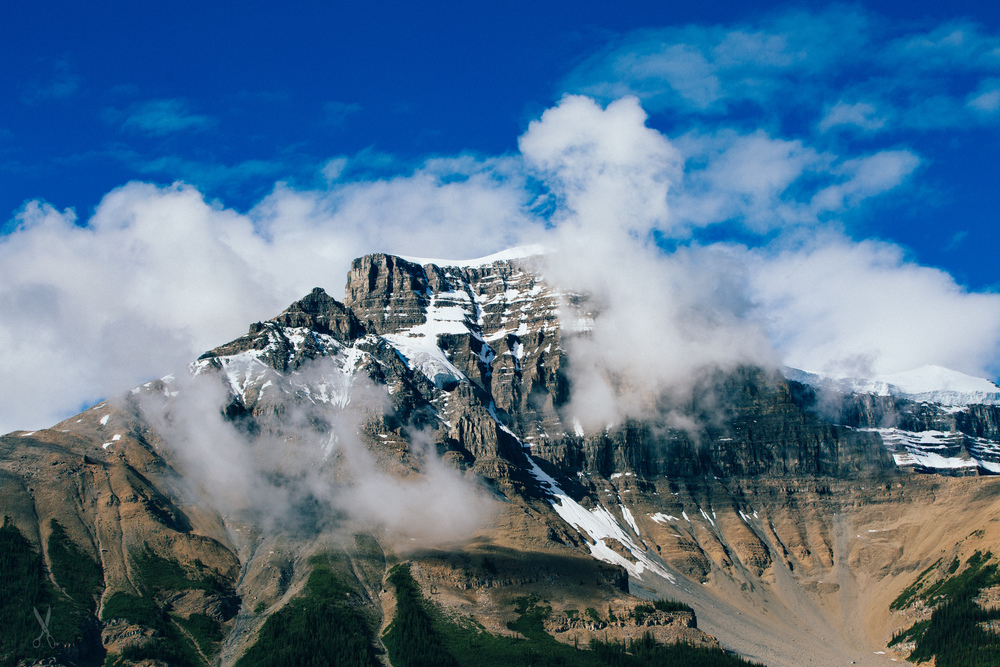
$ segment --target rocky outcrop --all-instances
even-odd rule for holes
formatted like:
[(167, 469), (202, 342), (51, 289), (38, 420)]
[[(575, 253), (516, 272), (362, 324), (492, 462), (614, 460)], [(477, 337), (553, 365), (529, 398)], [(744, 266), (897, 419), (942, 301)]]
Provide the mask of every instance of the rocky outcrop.
[(964, 434), (974, 437), (1000, 441), (1000, 406), (994, 405), (969, 405), (964, 411), (953, 412), (955, 428)]
[(841, 395), (839, 413), (835, 411), (831, 415), (837, 422), (856, 428), (897, 428), (908, 431), (919, 432), (932, 430), (945, 431), (954, 431), (956, 423), (954, 412), (946, 410), (935, 404), (925, 403), (916, 403), (908, 399), (889, 395), (877, 395), (865, 393)]
[(281, 326), (276, 320), (251, 325), (249, 333), (231, 342), (203, 354), (198, 361), (207, 361), (213, 368), (222, 369), (222, 361), (250, 353), (245, 360), (255, 360), (279, 373), (289, 373), (318, 358), (334, 354), (339, 350), (331, 336), (311, 329), (303, 328), (294, 329)]
[(294, 303), (271, 321), (283, 327), (303, 327), (321, 334), (327, 334), (344, 343), (349, 343), (367, 333), (367, 329), (353, 312), (344, 305), (328, 295), (320, 288), (314, 288), (312, 292), (301, 300)]
[(437, 333), (418, 331), (413, 336), (435, 335), (437, 344), (454, 367), (491, 397), (501, 418), (531, 430), (538, 421), (553, 426), (557, 421), (556, 408), (568, 398), (568, 385), (562, 371), (560, 307), (561, 297), (518, 261), (504, 260), (477, 267), (422, 266), (389, 255), (371, 255), (355, 260), (349, 273), (344, 304), (361, 321), (377, 334), (403, 334), (444, 313), (456, 325)]
[(374, 254), (355, 259), (348, 275), (344, 304), (373, 332), (379, 334), (391, 333), (427, 322), (425, 311), (428, 304), (428, 286), (427, 277), (422, 267), (392, 255)]
[(980, 405), (946, 406), (931, 402), (919, 402), (910, 398), (885, 394), (820, 392), (801, 384), (796, 391), (796, 400), (804, 409), (824, 415), (833, 422), (878, 435), (899, 464), (913, 470), (953, 476), (1000, 474), (1000, 405)]
[(636, 601), (624, 601), (607, 607), (598, 614), (594, 608), (585, 611), (571, 610), (554, 614), (544, 622), (544, 628), (560, 642), (582, 646), (588, 646), (592, 640), (628, 644), (649, 637), (662, 644), (672, 644), (680, 642), (693, 646), (719, 648), (718, 641), (697, 629), (694, 612), (676, 612), (644, 611), (644, 607), (649, 604)]
[(686, 430), (668, 426), (667, 416), (676, 412), (678, 406), (664, 405), (661, 409), (662, 420), (658, 424), (656, 412), (646, 421), (631, 421), (602, 433), (547, 438), (533, 445), (532, 454), (547, 459), (569, 471), (579, 469), (605, 476), (629, 471), (646, 477), (697, 477), (707, 475), (734, 477), (808, 475), (813, 476), (846, 476), (858, 474), (883, 474), (895, 467), (877, 435), (830, 424), (804, 408), (794, 399), (792, 387), (784, 379), (755, 368), (743, 368), (731, 374), (718, 374), (694, 392), (694, 398), (683, 413), (691, 417)]

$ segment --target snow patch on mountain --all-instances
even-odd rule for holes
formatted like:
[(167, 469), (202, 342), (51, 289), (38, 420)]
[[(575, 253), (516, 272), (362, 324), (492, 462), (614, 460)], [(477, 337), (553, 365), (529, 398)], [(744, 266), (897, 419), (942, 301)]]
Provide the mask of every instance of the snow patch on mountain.
[[(934, 365), (926, 365), (908, 371), (874, 376), (870, 378), (834, 377), (785, 367), (783, 371), (787, 379), (807, 384), (821, 390), (847, 394), (869, 394), (877, 396), (889, 396), (918, 403), (934, 404), (944, 413), (953, 414), (968, 410), (969, 405), (1000, 405), (1000, 386), (988, 380)], [(955, 431), (925, 430), (913, 431), (896, 428), (866, 428), (861, 430), (878, 433), (898, 466), (945, 474), (1000, 474), (1000, 443)]]
[(919, 432), (907, 431), (895, 428), (875, 428), (866, 430), (878, 433), (889, 450), (898, 466), (913, 466), (920, 469), (952, 473), (968, 468), (970, 474), (979, 469), (992, 474), (1000, 474), (1000, 443), (982, 438), (973, 438), (962, 433), (931, 430)]
[[(217, 369), (226, 380), (231, 394), (245, 404), (249, 402), (250, 392), (255, 390), (258, 397), (262, 396), (265, 389), (273, 387), (283, 393), (292, 393), (301, 399), (314, 404), (321, 403), (343, 408), (349, 403), (352, 381), (358, 368), (369, 355), (355, 348), (346, 348), (332, 336), (318, 333), (304, 327), (279, 327), (268, 332), (268, 344), (262, 348), (248, 350), (234, 354), (202, 359), (190, 365), (189, 371), (194, 377)], [(280, 353), (284, 342), (291, 343), (287, 353), (289, 362), (304, 353), (311, 342), (326, 365), (321, 374), (304, 374), (296, 370), (286, 375), (276, 371), (264, 360)]]
[[(470, 334), (469, 320), (470, 308), (457, 305), (439, 306), (439, 297), (434, 295), (426, 311), (426, 319), (424, 323), (394, 334), (386, 334), (382, 337), (393, 346), (411, 369), (418, 370), (439, 388), (460, 382), (467, 377), (449, 359), (438, 343), (439, 336), (446, 334)], [(468, 295), (462, 292), (449, 293), (449, 300), (459, 293), (468, 299)]]
[(1000, 404), (1000, 387), (992, 381), (934, 365), (926, 365), (908, 371), (878, 375), (868, 378), (830, 376), (787, 367), (782, 370), (786, 378), (821, 389), (845, 393), (867, 393), (875, 395), (890, 395), (915, 401), (935, 403), (945, 406), (963, 406), (973, 404)]
[[(648, 570), (675, 584), (677, 580), (661, 565), (648, 556), (645, 549), (637, 544), (627, 533), (625, 529), (608, 509), (602, 506), (588, 510), (568, 496), (553, 478), (547, 474), (528, 456), (531, 473), (550, 494), (550, 503), (561, 518), (581, 533), (587, 535), (593, 542), (588, 544), (591, 555), (599, 560), (624, 567), (633, 577), (642, 579), (642, 573)], [(637, 560), (633, 562), (616, 552), (607, 544), (606, 540), (616, 540)], [(638, 535), (638, 528), (630, 511), (626, 517), (631, 520)]]
[(544, 255), (547, 251), (544, 245), (530, 244), (504, 250), (485, 257), (464, 260), (423, 258), (398, 255), (401, 259), (423, 266), (431, 264), (440, 267), (474, 268), (491, 264), (495, 262), (522, 259), (535, 256)]

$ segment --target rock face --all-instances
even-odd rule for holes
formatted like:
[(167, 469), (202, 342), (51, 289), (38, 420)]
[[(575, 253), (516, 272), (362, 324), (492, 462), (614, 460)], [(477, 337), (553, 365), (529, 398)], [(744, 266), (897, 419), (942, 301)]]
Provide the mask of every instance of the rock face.
[(798, 398), (806, 409), (820, 407), (832, 420), (858, 431), (878, 434), (897, 463), (919, 471), (961, 476), (974, 475), (994, 475), (1000, 473), (1000, 406), (972, 404), (957, 406), (915, 401), (908, 398), (884, 394), (861, 393), (820, 395), (810, 387), (802, 386)]
[(345, 300), (345, 305), (357, 314), (373, 332), (380, 334), (389, 333), (422, 324), (426, 321), (425, 312), (428, 302), (428, 292), (427, 277), (422, 267), (397, 257), (382, 254), (364, 256), (354, 261), (348, 276)]
[(566, 467), (604, 475), (632, 472), (645, 476), (690, 477), (706, 476), (739, 477), (801, 475), (839, 476), (886, 472), (895, 466), (877, 436), (825, 422), (795, 401), (792, 386), (781, 378), (754, 368), (743, 368), (727, 376), (713, 375), (694, 395), (689, 414), (695, 416), (696, 430), (668, 428), (654, 422), (629, 423), (603, 433), (550, 439), (532, 449), (533, 453)]
[[(269, 321), (252, 324), (246, 335), (203, 354), (188, 371), (211, 387), (209, 415), (222, 415), (224, 429), (184, 431), (194, 386), (168, 376), (37, 434), (14, 433), (1, 439), (0, 508), (34, 544), (44, 544), (53, 517), (104, 567), (103, 607), (115, 593), (145, 590), (136, 564), (153, 557), (180, 562), (191, 577), (202, 570), (233, 586), (235, 598), (167, 588), (155, 592), (162, 604), (218, 622), (227, 636), (213, 661), (231, 665), (252, 642), (260, 625), (303, 587), (311, 554), (330, 525), (316, 518), (347, 511), (324, 502), (313, 471), (288, 463), (299, 456), (334, 480), (358, 475), (337, 438), (360, 439), (373, 466), (408, 481), (426, 474), (432, 455), (479, 481), (499, 509), (470, 543), (420, 555), (401, 550), (382, 525), (351, 527), (350, 531), (380, 536), (364, 558), (349, 550), (347, 573), (357, 581), (359, 603), (380, 610), (388, 553), (410, 557), (417, 581), (442, 604), (498, 633), (508, 633), (501, 608), (519, 594), (566, 601), (550, 620), (550, 632), (563, 641), (587, 641), (598, 630), (633, 639), (649, 628), (659, 637), (712, 645), (690, 616), (647, 615), (645, 625), (622, 621), (639, 602), (626, 593), (677, 598), (695, 607), (700, 623), (726, 645), (770, 664), (795, 664), (805, 646), (821, 665), (849, 657), (874, 665), (894, 626), (886, 605), (940, 549), (922, 538), (921, 514), (953, 517), (952, 528), (934, 527), (937, 543), (968, 550), (992, 537), (969, 537), (980, 517), (1000, 513), (1000, 492), (993, 481), (916, 475), (912, 472), (1000, 473), (1000, 405), (943, 406), (894, 396), (859, 393), (833, 396), (764, 368), (707, 369), (684, 403), (650, 396), (650, 416), (587, 432), (562, 414), (572, 391), (568, 345), (574, 336), (587, 336), (587, 298), (545, 284), (539, 258), (425, 264), (377, 253), (353, 261), (342, 304), (318, 288)], [(236, 461), (217, 460), (218, 466), (270, 465), (256, 480), (265, 489), (287, 489), (306, 478), (314, 487), (281, 498), (300, 510), (297, 525), (262, 525), (228, 506), (205, 506), (193, 500), (191, 459), (166, 436), (180, 432), (215, 452), (235, 452)], [(108, 623), (104, 630), (110, 647), (150, 634), (150, 628)], [(589, 607), (601, 608), (603, 628), (574, 613)], [(772, 614), (772, 631), (752, 621), (764, 607)], [(870, 609), (856, 619), (836, 609)], [(165, 407), (158, 417), (151, 409), (153, 398)], [(666, 416), (684, 414), (684, 429)], [(210, 477), (225, 492), (225, 476)]]
[(330, 335), (342, 343), (348, 343), (367, 333), (367, 329), (352, 311), (339, 302), (329, 296), (320, 288), (315, 288), (312, 292), (301, 300), (292, 304), (288, 309), (276, 317), (272, 321), (284, 328), (305, 328), (320, 334)]
[[(424, 386), (415, 402), (430, 406), (444, 389), (454, 401), (448, 409), (461, 414), (449, 435), (465, 453), (496, 452), (496, 420), (531, 448), (532, 453), (571, 474), (578, 470), (607, 475), (620, 472), (675, 476), (835, 475), (886, 470), (894, 465), (876, 435), (823, 422), (793, 395), (795, 390), (779, 376), (748, 368), (726, 377), (716, 374), (706, 379), (687, 411), (705, 423), (697, 433), (665, 428), (655, 423), (628, 423), (605, 432), (580, 435), (562, 421), (559, 410), (568, 399), (570, 389), (562, 340), (566, 333), (559, 317), (560, 309), (573, 308), (569, 295), (557, 293), (523, 263), (508, 260), (472, 267), (423, 266), (387, 255), (372, 255), (355, 260), (348, 278), (344, 305), (317, 290), (266, 325), (255, 325), (248, 336), (208, 354), (205, 358), (228, 356), (257, 347), (264, 363), (281, 373), (298, 364), (297, 359), (337, 353), (333, 346), (320, 354), (305, 333), (294, 334), (304, 342), (293, 350), (280, 336), (289, 327), (329, 336), (348, 346), (368, 332), (375, 334), (408, 364), (395, 378), (401, 382), (406, 370), (419, 370), (434, 387)], [(383, 367), (392, 365), (390, 360), (369, 342), (367, 351)], [(471, 414), (487, 406), (493, 411), (485, 418)], [(720, 410), (728, 415), (724, 422), (715, 418)], [(267, 339), (260, 334), (269, 326), (271, 333)]]

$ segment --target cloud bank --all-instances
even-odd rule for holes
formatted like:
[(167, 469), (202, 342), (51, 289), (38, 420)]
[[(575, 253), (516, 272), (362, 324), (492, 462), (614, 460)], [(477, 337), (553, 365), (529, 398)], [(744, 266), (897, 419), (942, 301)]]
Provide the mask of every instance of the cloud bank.
[[(104, 397), (181, 368), (200, 353), (245, 332), (248, 323), (273, 316), (318, 285), (339, 296), (351, 259), (373, 251), (458, 259), (482, 256), (528, 241), (549, 243), (551, 277), (571, 290), (588, 293), (600, 316), (578, 351), (581, 379), (614, 394), (627, 376), (639, 393), (679, 386), (706, 364), (781, 363), (833, 374), (899, 372), (928, 362), (995, 378), (1000, 369), (1000, 295), (968, 291), (941, 270), (917, 265), (902, 247), (868, 237), (863, 224), (879, 213), (879, 201), (920, 195), (926, 160), (900, 132), (958, 132), (997, 123), (1000, 39), (968, 21), (926, 28), (896, 28), (859, 9), (841, 7), (818, 13), (791, 11), (742, 25), (682, 27), (623, 35), (579, 65), (563, 82), (567, 94), (527, 127), (515, 153), (495, 156), (460, 154), (407, 163), (373, 149), (330, 157), (315, 167), (317, 187), (302, 188), (278, 181), (251, 210), (236, 212), (182, 181), (165, 187), (133, 181), (108, 193), (88, 218), (40, 201), (27, 202), (0, 238), (0, 431), (43, 428)], [(145, 133), (195, 131), (213, 120), (193, 113), (183, 101), (163, 99), (136, 108), (117, 120)], [(607, 401), (579, 395), (581, 410), (598, 421), (631, 412), (630, 399)], [(280, 173), (281, 164), (245, 164), (202, 177), (211, 180)], [(193, 174), (194, 166), (164, 159), (163, 168)], [(669, 136), (656, 124), (673, 118)]]
[(265, 531), (305, 535), (332, 534), (348, 537), (358, 530), (379, 531), (385, 540), (404, 550), (467, 540), (486, 521), (494, 509), (488, 492), (439, 459), (433, 442), (417, 430), (408, 435), (409, 466), (378, 464), (359, 434), (368, 420), (379, 418), (390, 407), (386, 388), (373, 385), (365, 376), (345, 374), (337, 362), (323, 356), (289, 376), (272, 376), (270, 391), (276, 395), (293, 394), (313, 382), (336, 387), (344, 399), (336, 404), (303, 402), (284, 406), (285, 410), (265, 410), (251, 430), (223, 416), (231, 398), (227, 382), (211, 369), (192, 375), (180, 375), (170, 383), (170, 396), (159, 392), (142, 393), (135, 404), (182, 472), (185, 492), (207, 501), (230, 519), (250, 521)]
[(483, 253), (512, 244), (528, 218), (524, 210), (525, 190), (501, 178), (504, 166), (493, 164), (488, 168), (459, 159), (429, 163), (409, 174), (388, 179), (337, 184), (323, 192), (299, 192), (280, 185), (252, 211), (243, 214), (206, 201), (196, 188), (180, 183), (166, 187), (134, 182), (108, 193), (87, 222), (40, 202), (29, 202), (13, 222), (13, 231), (0, 238), (0, 373), (7, 380), (0, 388), (0, 431), (46, 427), (93, 402), (181, 368), (203, 352), (245, 332), (250, 322), (271, 318), (317, 285), (340, 295), (352, 258), (374, 251), (454, 256)]
[(1000, 361), (1000, 295), (993, 293), (969, 293), (944, 271), (910, 263), (898, 246), (878, 241), (852, 242), (840, 236), (820, 236), (790, 250), (757, 250), (748, 257), (752, 290), (783, 359), (790, 366), (830, 375), (866, 377), (882, 373), (893, 373), (933, 364), (982, 377), (996, 377)]
[(769, 345), (753, 317), (738, 267), (730, 266), (729, 253), (712, 249), (685, 249), (666, 254), (656, 245), (654, 233), (669, 236), (678, 232), (668, 202), (671, 191), (682, 178), (682, 154), (665, 136), (645, 126), (646, 115), (635, 98), (620, 99), (603, 109), (589, 97), (569, 96), (531, 125), (518, 144), (529, 166), (548, 184), (560, 204), (545, 242), (553, 250), (545, 259), (545, 277), (563, 289), (588, 296), (587, 307), (594, 314), (586, 335), (567, 338), (573, 394), (566, 413), (587, 429), (596, 429), (647, 413), (650, 399), (690, 387), (697, 373), (710, 366), (731, 367), (740, 363), (770, 363)]
[[(851, 157), (824, 155), (802, 143), (763, 135), (668, 138), (648, 126), (638, 99), (628, 97), (604, 107), (588, 97), (570, 96), (542, 115), (522, 136), (518, 156), (436, 158), (403, 175), (364, 179), (367, 157), (341, 159), (326, 189), (302, 191), (280, 184), (250, 212), (240, 213), (208, 201), (192, 186), (131, 183), (108, 194), (87, 222), (37, 201), (27, 204), (0, 243), (5, 279), (0, 287), (0, 369), (10, 381), (1, 387), (4, 429), (44, 427), (93, 401), (182, 367), (201, 352), (241, 334), (249, 323), (272, 316), (317, 285), (339, 295), (351, 259), (372, 251), (457, 258), (479, 256), (525, 241), (544, 240), (557, 250), (550, 260), (553, 280), (591, 296), (601, 313), (587, 349), (578, 350), (581, 366), (595, 377), (614, 369), (646, 389), (678, 386), (707, 363), (785, 362), (834, 374), (858, 367), (889, 373), (932, 362), (979, 374), (997, 372), (999, 296), (964, 292), (947, 274), (905, 262), (903, 250), (889, 244), (857, 243), (823, 225), (817, 212), (861, 207), (867, 199), (903, 186), (917, 158), (902, 150)], [(701, 226), (739, 214), (748, 234), (781, 233), (754, 248), (692, 241), (693, 210), (702, 210)], [(918, 328), (904, 326), (923, 309), (934, 309)], [(818, 165), (841, 180), (831, 183), (814, 177)], [(596, 420), (600, 398), (585, 399)], [(699, 164), (706, 149), (716, 157)]]

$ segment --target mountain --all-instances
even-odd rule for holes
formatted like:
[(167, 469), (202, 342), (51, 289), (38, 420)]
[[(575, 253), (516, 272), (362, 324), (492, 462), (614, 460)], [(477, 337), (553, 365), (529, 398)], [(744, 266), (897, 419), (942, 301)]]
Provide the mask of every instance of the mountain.
[(790, 379), (809, 385), (818, 395), (811, 400), (833, 420), (867, 432), (878, 433), (897, 465), (923, 472), (934, 472), (947, 475), (991, 475), (1000, 472), (1000, 387), (989, 381), (935, 366), (926, 366), (908, 372), (868, 379), (849, 378), (833, 379), (788, 368), (784, 369), (784, 375)]
[[(428, 664), (502, 664), (549, 655), (563, 664), (619, 664), (681, 640), (725, 661), (717, 646), (769, 665), (884, 664), (927, 653), (946, 665), (951, 648), (929, 648), (943, 601), (991, 594), (996, 567), (990, 550), (1000, 536), (1000, 407), (986, 382), (937, 369), (865, 383), (752, 366), (706, 367), (684, 391), (634, 397), (643, 410), (595, 430), (566, 412), (586, 360), (572, 354), (603, 310), (588, 297), (545, 282), (544, 256), (531, 249), (468, 262), (416, 260), (376, 253), (353, 261), (341, 303), (318, 288), (270, 320), (251, 324), (246, 335), (203, 354), (187, 371), (147, 383), (41, 432), (15, 432), (0, 439), (0, 536), (7, 546), (2, 617), (15, 629), (0, 647), (5, 664), (53, 658), (63, 664), (293, 664), (301, 650), (337, 665), (342, 650), (360, 664), (407, 664), (419, 648)], [(51, 607), (54, 649), (30, 645), (41, 626), (28, 608)], [(617, 642), (632, 642), (629, 654), (611, 658)], [(628, 377), (615, 376), (610, 386), (627, 393)]]
[(813, 386), (817, 388), (847, 394), (856, 393), (898, 397), (917, 402), (935, 403), (944, 406), (964, 406), (973, 404), (1000, 405), (1000, 387), (993, 382), (934, 365), (926, 365), (909, 371), (879, 375), (869, 378), (842, 377), (836, 378), (785, 367), (782, 372), (789, 379)]

